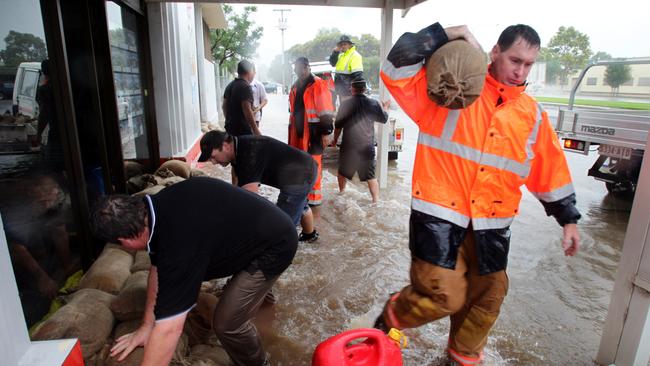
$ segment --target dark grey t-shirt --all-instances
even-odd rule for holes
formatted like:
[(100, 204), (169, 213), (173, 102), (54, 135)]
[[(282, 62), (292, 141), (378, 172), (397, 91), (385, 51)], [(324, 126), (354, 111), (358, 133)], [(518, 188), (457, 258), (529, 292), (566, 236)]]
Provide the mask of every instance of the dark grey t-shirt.
[(387, 123), (388, 114), (381, 107), (379, 102), (362, 94), (357, 94), (342, 102), (338, 111), (335, 122), (335, 129), (343, 128), (343, 133), (341, 150), (366, 154), (371, 154), (374, 159), (374, 146), (375, 142), (374, 129), (374, 122)]
[(309, 154), (270, 137), (264, 136), (240, 136), (235, 139), (236, 158), (233, 164), (238, 178), (239, 187), (254, 182), (259, 182), (283, 190), (289, 190), (297, 186), (312, 185), (317, 167), (316, 163)]

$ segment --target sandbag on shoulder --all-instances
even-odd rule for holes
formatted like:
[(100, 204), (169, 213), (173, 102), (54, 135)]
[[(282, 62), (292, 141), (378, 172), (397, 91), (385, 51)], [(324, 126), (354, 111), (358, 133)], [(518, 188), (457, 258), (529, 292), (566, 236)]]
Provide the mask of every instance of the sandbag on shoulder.
[(486, 56), (480, 51), (464, 40), (455, 40), (447, 43), (434, 52), (426, 64), (427, 90), (429, 98), (437, 104), (450, 109), (460, 109), (468, 107), (476, 100), (482, 91), (487, 70)]
[(47, 320), (37, 327), (32, 335), (32, 340), (46, 340), (68, 338), (79, 338), (83, 355), (93, 355), (102, 348), (113, 329), (115, 319), (108, 305), (115, 296), (96, 289), (82, 289), (67, 297), (68, 303), (55, 313)]
[(88, 288), (92, 288), (115, 294), (119, 293), (125, 282), (131, 274), (130, 269), (134, 261), (133, 254), (121, 249), (120, 245), (111, 244), (107, 244), (99, 257), (93, 264), (81, 280), (79, 284), (79, 289)]

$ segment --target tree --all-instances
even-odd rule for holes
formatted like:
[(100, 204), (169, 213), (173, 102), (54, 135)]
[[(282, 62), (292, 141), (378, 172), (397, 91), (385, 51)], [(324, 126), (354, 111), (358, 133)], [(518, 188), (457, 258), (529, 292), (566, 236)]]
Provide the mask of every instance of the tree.
[[(285, 75), (285, 80), (291, 80), (291, 76), (292, 70), (290, 65), (290, 61), (302, 56), (307, 57), (311, 62), (328, 61), (330, 54), (343, 33), (338, 28), (321, 28), (313, 39), (302, 44), (295, 45), (286, 51), (286, 56), (287, 64), (284, 69)], [(379, 40), (371, 34), (363, 34), (359, 37), (351, 36), (351, 40), (355, 43), (357, 51), (361, 53), (363, 57), (364, 73), (365, 78), (374, 87), (378, 86), (379, 78)], [(281, 82), (282, 78), (282, 69), (281, 54), (274, 58), (269, 68), (269, 77), (276, 82)]]
[(40, 37), (30, 33), (22, 33), (11, 30), (4, 39), (6, 46), (5, 50), (0, 50), (0, 61), (6, 66), (16, 67), (22, 62), (40, 62), (47, 58), (47, 53), (45, 43)]
[(364, 64), (365, 62), (365, 58), (370, 57), (379, 57), (380, 45), (379, 41), (376, 37), (371, 34), (362, 34), (356, 43), (356, 49), (361, 53), (364, 58)]
[(547, 47), (552, 57), (559, 62), (562, 68), (560, 75), (561, 82), (564, 86), (567, 82), (569, 75), (582, 68), (586, 65), (592, 53), (588, 36), (578, 31), (573, 27), (568, 27), (561, 26), (558, 31), (551, 39)]
[(631, 73), (631, 69), (630, 65), (620, 64), (612, 64), (608, 65), (605, 71), (604, 80), (611, 88), (613, 95), (617, 95), (620, 86), (632, 79)]
[(227, 20), (227, 27), (223, 29), (210, 30), (211, 46), (211, 51), (214, 58), (220, 67), (232, 73), (235, 72), (237, 63), (243, 59), (251, 58), (255, 53), (259, 44), (259, 40), (263, 33), (263, 27), (257, 27), (251, 19), (251, 14), (257, 11), (256, 6), (246, 6), (241, 14), (235, 13), (231, 5), (223, 5), (224, 14)]
[(294, 45), (287, 51), (291, 58), (292, 59), (302, 56), (307, 57), (312, 62), (329, 60), (329, 57), (332, 51), (342, 34), (340, 30), (336, 28), (321, 28), (313, 39), (303, 44)]
[(538, 56), (538, 60), (546, 63), (546, 83), (551, 85), (555, 85), (560, 77), (562, 69), (560, 62), (556, 59), (554, 55), (548, 48), (542, 47)]
[(604, 61), (611, 60), (612, 58), (612, 56), (606, 52), (600, 51), (598, 51), (590, 58), (589, 62), (591, 63), (595, 63), (600, 61)]

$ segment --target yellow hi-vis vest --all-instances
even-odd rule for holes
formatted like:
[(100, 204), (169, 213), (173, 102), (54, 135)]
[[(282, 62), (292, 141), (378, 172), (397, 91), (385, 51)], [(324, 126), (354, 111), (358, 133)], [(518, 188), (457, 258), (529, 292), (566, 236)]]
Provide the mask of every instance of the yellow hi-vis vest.
[(351, 46), (346, 52), (339, 54), (339, 58), (335, 67), (335, 71), (337, 74), (348, 75), (357, 72), (362, 72), (363, 70), (362, 57), (360, 53), (356, 51), (356, 46)]

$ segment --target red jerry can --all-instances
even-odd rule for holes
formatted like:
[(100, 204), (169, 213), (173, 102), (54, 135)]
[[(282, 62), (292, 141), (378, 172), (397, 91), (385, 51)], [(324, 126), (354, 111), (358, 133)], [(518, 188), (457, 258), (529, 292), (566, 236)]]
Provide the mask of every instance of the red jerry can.
[(84, 366), (84, 362), (81, 349), (79, 340), (76, 340), (76, 342), (72, 350), (68, 356), (67, 356), (62, 365), (63, 366)]
[[(377, 329), (369, 328), (364, 328), (347, 331), (332, 337), (324, 341), (318, 345), (313, 355), (312, 362), (312, 366), (403, 366), (402, 357), (400, 348), (397, 343), (383, 332)], [(361, 342), (351, 343), (357, 339)]]

